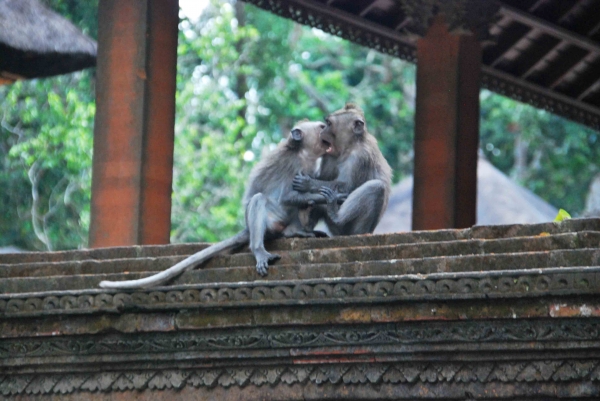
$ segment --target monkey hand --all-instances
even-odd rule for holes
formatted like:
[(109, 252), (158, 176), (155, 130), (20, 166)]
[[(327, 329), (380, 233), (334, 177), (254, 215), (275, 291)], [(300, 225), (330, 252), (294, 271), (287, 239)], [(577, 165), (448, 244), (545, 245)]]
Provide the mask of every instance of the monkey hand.
[(348, 193), (336, 193), (336, 197), (337, 201), (338, 204), (342, 204), (348, 197)]
[(310, 192), (311, 188), (311, 177), (308, 176), (301, 173), (298, 173), (294, 178), (292, 183), (292, 187), (295, 191), (303, 193), (308, 192)]
[(330, 188), (328, 187), (322, 186), (319, 190), (319, 192), (325, 199), (328, 204), (337, 204), (338, 200), (338, 196), (339, 194)]

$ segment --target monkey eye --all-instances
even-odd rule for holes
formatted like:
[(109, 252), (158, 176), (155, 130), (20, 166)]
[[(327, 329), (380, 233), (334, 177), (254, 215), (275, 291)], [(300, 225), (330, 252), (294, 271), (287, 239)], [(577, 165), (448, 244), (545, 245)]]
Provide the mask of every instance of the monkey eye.
[(321, 124), (320, 123), (319, 128), (323, 129), (327, 126), (325, 124)]
[(328, 119), (325, 120), (325, 121), (327, 125), (327, 126), (331, 126), (331, 121)]
[(362, 128), (364, 126), (364, 122), (361, 120), (355, 120), (354, 124), (356, 128)]

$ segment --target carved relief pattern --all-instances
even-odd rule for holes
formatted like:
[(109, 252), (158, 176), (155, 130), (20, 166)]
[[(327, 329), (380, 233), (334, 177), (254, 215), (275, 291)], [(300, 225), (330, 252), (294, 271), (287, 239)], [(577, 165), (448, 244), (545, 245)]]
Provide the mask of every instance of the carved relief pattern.
[(497, 76), (490, 72), (482, 72), (482, 87), (490, 90), (499, 94), (507, 96), (519, 101), (528, 103), (534, 106), (581, 123), (595, 129), (600, 129), (600, 115), (596, 112), (583, 109), (560, 99), (534, 90), (525, 88), (507, 79)]
[(73, 313), (85, 313), (131, 309), (144, 309), (149, 310), (212, 307), (272, 305), (294, 305), (373, 302), (389, 302), (408, 300), (475, 299), (494, 297), (524, 297), (548, 295), (597, 293), (599, 289), (595, 269), (589, 268), (562, 272), (558, 270), (541, 274), (536, 271), (506, 272), (499, 274), (461, 276), (438, 274), (434, 276), (392, 276), (381, 278), (354, 278), (334, 283), (327, 281), (248, 283), (241, 285), (216, 284), (212, 286), (185, 287), (189, 289), (172, 289), (164, 288), (146, 292), (120, 293), (101, 293), (97, 290), (74, 292), (60, 296), (56, 295), (26, 298), (0, 297), (0, 316), (19, 316)]
[(293, 1), (269, 0), (247, 0), (246, 2), (267, 10), (282, 17), (293, 20), (301, 24), (306, 25), (343, 38), (353, 42), (408, 61), (416, 62), (416, 52), (413, 46), (407, 43), (392, 39), (383, 35), (361, 29), (346, 22), (340, 18), (337, 18), (333, 15), (326, 15), (311, 12), (305, 8), (297, 5)]
[(452, 383), (463, 384), (475, 382), (482, 383), (556, 383), (581, 381), (600, 382), (600, 360), (570, 360), (564, 361), (544, 360), (540, 361), (495, 362), (464, 362), (382, 363), (331, 365), (318, 365), (220, 368), (206, 369), (146, 371), (58, 374), (0, 375), (0, 393), (6, 396), (22, 394), (66, 394), (76, 392), (105, 392), (131, 390), (151, 390), (180, 389), (186, 386), (199, 387), (240, 387), (249, 386), (307, 384), (321, 385), (325, 383), (351, 385), (405, 384), (409, 385), (416, 384)]
[(471, 32), (477, 35), (480, 40), (488, 40), (490, 36), (489, 31), (490, 23), (494, 21), (497, 16), (499, 8), (499, 3), (495, 1), (465, 0), (443, 1), (445, 0), (402, 0), (401, 3), (405, 15), (411, 19), (411, 23), (405, 28), (409, 33), (413, 33), (423, 36), (426, 32), (430, 25), (434, 16), (438, 14), (444, 14), (445, 20), (448, 25), (450, 31), (467, 32)]
[(35, 338), (0, 340), (0, 359), (10, 358), (99, 355), (196, 352), (220, 350), (239, 350), (339, 346), (396, 345), (444, 343), (451, 342), (520, 342), (543, 341), (600, 341), (600, 321), (596, 319), (567, 319), (569, 320), (497, 321), (448, 322), (441, 323), (437, 322), (375, 325), (368, 328), (359, 327), (321, 328), (254, 329), (223, 332), (179, 333), (168, 334), (162, 333), (110, 336), (91, 336)]

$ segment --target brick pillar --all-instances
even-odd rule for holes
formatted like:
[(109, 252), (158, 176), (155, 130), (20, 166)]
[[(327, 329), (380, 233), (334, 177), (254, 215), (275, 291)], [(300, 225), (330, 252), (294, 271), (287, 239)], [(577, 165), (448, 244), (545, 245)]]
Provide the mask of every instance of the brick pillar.
[(424, 37), (417, 41), (417, 83), (414, 149), (415, 153), (413, 211), (413, 230), (471, 227), (476, 223), (476, 188), (479, 127), (479, 99), (481, 60), (481, 47), (474, 35), (449, 33), (443, 17), (437, 15)]
[(89, 247), (98, 247), (143, 244), (164, 244), (169, 243), (172, 182), (178, 18), (178, 0), (99, 0), (99, 19), (96, 103), (97, 110), (95, 119), (91, 215)]

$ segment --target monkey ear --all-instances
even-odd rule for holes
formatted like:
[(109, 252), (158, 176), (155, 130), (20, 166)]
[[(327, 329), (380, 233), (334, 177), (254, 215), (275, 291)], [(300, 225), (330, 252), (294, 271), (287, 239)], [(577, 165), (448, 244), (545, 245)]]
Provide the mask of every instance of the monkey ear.
[(291, 136), (293, 140), (298, 142), (302, 140), (302, 132), (300, 129), (296, 128), (295, 128), (291, 130)]
[(365, 129), (365, 122), (359, 119), (355, 119), (353, 125), (353, 131), (355, 135), (360, 136), (364, 135)]

